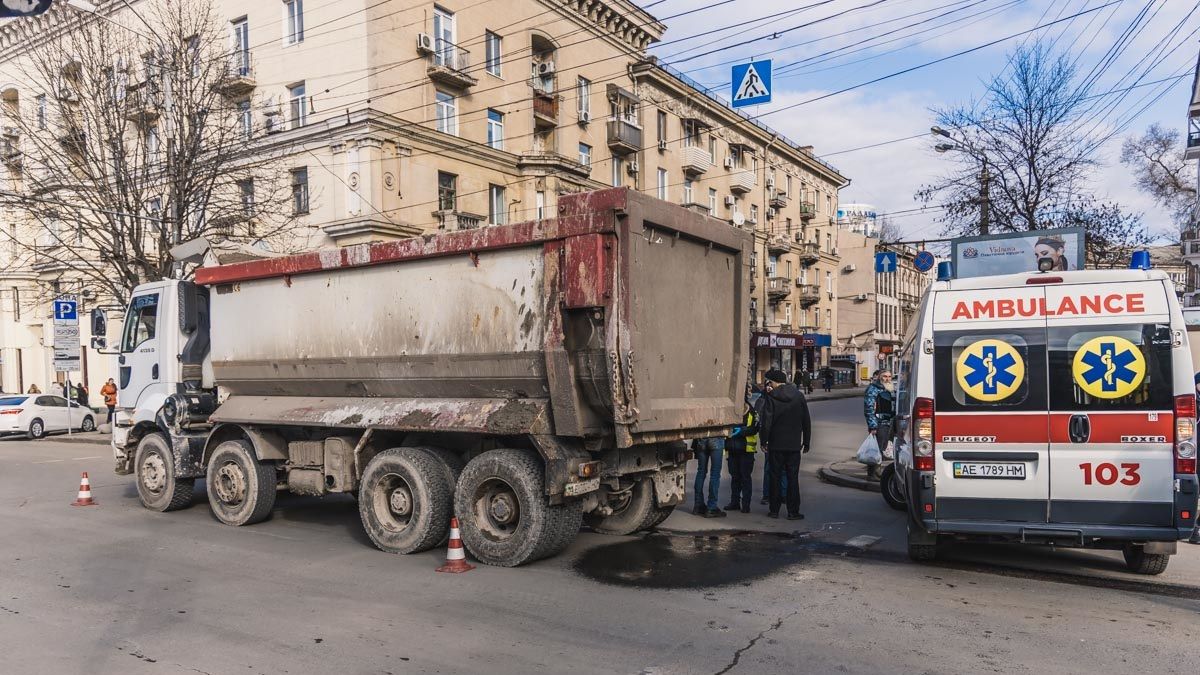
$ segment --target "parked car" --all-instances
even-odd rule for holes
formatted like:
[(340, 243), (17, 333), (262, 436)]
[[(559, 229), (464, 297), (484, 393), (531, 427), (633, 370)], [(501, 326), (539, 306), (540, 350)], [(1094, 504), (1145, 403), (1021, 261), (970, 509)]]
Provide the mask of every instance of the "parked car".
[(24, 434), (31, 439), (41, 438), (50, 433), (67, 431), (69, 423), (72, 430), (88, 432), (94, 431), (96, 427), (93, 411), (73, 401), (69, 402), (63, 397), (55, 395), (40, 394), (38, 395), (11, 395), (0, 397), (0, 435)]

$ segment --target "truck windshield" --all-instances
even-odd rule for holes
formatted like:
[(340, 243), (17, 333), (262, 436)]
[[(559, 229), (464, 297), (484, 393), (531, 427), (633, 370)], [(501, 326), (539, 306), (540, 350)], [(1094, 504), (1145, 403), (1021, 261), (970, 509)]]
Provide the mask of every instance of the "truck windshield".
[(134, 297), (131, 302), (125, 325), (121, 351), (125, 353), (131, 352), (142, 343), (154, 338), (156, 331), (158, 301), (159, 297), (157, 293), (153, 293)]

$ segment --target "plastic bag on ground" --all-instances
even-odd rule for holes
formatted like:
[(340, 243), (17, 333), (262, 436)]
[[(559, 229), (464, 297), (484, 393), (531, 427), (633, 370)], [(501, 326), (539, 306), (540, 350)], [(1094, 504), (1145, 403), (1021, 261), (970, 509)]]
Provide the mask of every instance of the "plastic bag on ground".
[(874, 434), (869, 434), (860, 446), (856, 455), (857, 461), (868, 466), (881, 464), (882, 460), (881, 452)]

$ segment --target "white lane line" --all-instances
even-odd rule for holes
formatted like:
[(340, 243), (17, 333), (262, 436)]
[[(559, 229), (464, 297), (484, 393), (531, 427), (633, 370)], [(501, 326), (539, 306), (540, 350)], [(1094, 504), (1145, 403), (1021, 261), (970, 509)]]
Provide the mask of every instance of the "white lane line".
[(62, 459), (58, 459), (56, 460), (47, 460), (32, 462), (32, 464), (38, 464), (59, 463), (67, 460)]
[(71, 458), (74, 460), (86, 460), (91, 459), (104, 458), (104, 456), (88, 456), (84, 457), (79, 457)]
[(880, 541), (881, 537), (868, 535), (858, 535), (846, 541), (844, 545), (851, 547), (865, 550), (879, 541)]

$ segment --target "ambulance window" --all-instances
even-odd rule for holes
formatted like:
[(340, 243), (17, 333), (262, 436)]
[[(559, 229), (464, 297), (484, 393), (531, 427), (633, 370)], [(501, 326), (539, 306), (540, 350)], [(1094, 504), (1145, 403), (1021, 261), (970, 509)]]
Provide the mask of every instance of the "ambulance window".
[(941, 411), (1028, 410), (1045, 410), (1046, 400), (1044, 331), (1040, 329), (1021, 329), (1004, 332), (986, 331), (965, 331), (935, 333), (934, 371), (936, 408)]
[(1049, 333), (1050, 409), (1076, 411), (1123, 410), (1171, 410), (1173, 405), (1172, 338), (1170, 326), (1163, 324), (1132, 325), (1051, 328)]

